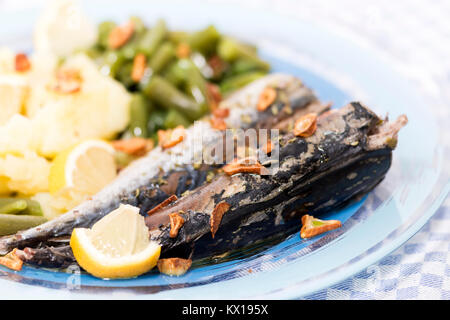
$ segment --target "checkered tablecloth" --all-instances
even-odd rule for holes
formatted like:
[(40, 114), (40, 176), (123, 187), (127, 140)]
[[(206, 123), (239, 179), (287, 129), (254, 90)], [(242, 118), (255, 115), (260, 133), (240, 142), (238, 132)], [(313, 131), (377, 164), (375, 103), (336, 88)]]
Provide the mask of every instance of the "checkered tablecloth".
[[(269, 10), (306, 20), (338, 32), (382, 55), (399, 72), (407, 77), (417, 90), (428, 97), (429, 107), (434, 109), (441, 121), (445, 122), (449, 121), (450, 89), (450, 0), (444, 0), (304, 0), (209, 0), (220, 2), (236, 2), (237, 7), (245, 5)], [(427, 224), (412, 238), (393, 253), (355, 276), (304, 298), (309, 299), (450, 299), (450, 196)], [(44, 0), (0, 0), (0, 10), (15, 10), (26, 6), (39, 4)], [(447, 148), (450, 140), (450, 130), (441, 132), (447, 142)]]

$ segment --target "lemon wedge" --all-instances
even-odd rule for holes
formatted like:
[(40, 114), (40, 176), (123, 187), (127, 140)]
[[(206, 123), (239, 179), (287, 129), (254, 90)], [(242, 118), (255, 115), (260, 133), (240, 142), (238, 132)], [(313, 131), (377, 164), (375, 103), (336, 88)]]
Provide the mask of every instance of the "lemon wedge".
[(148, 228), (146, 227), (144, 217), (139, 214), (139, 208), (129, 205), (121, 205), (113, 211), (97, 222), (91, 229), (81, 228), (77, 228), (73, 230), (70, 243), (74, 256), (81, 267), (94, 276), (101, 278), (126, 278), (135, 277), (147, 272), (156, 265), (160, 255), (161, 247), (155, 242), (149, 240)]
[(117, 169), (114, 157), (114, 150), (111, 145), (104, 141), (100, 140), (86, 140), (65, 151), (58, 154), (53, 161), (50, 168), (49, 181), (49, 189), (51, 194), (56, 194), (64, 188), (71, 188), (88, 195), (93, 195), (99, 191), (116, 177), (117, 173)]

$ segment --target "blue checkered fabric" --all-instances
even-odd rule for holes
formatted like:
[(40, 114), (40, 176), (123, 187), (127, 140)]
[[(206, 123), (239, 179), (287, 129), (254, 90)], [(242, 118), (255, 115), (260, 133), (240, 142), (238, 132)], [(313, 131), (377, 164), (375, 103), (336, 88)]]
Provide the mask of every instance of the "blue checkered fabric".
[(410, 240), (390, 255), (352, 277), (330, 287), (305, 297), (304, 299), (421, 299), (450, 299), (450, 196), (427, 224)]

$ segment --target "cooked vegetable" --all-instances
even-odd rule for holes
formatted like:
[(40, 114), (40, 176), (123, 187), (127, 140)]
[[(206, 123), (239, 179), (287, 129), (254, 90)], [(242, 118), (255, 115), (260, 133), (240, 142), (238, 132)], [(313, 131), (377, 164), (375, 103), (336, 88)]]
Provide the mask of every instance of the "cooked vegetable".
[(29, 228), (34, 227), (46, 222), (46, 219), (43, 217), (27, 215), (0, 214), (0, 236), (13, 234), (20, 230), (24, 230)]
[(113, 28), (110, 32), (108, 36), (108, 46), (113, 49), (117, 49), (123, 46), (130, 40), (134, 33), (134, 24), (132, 21), (128, 21), (128, 22), (120, 26)]
[(145, 71), (147, 67), (147, 63), (146, 58), (144, 54), (140, 53), (135, 56), (133, 61), (133, 65), (131, 75), (132, 80), (136, 82), (138, 82), (141, 80), (145, 73)]
[(232, 64), (228, 73), (231, 76), (240, 74), (252, 71), (262, 70), (263, 71), (269, 71), (270, 67), (269, 65), (262, 66), (261, 64), (253, 60), (244, 58), (239, 58)]
[[(98, 26), (99, 37), (97, 43), (86, 50), (87, 54), (95, 60), (103, 73), (108, 74), (118, 80), (130, 91), (137, 94), (144, 93), (139, 100), (141, 105), (144, 99), (153, 107), (146, 114), (138, 110), (131, 111), (132, 117), (129, 129), (120, 137), (125, 138), (132, 136), (155, 137), (157, 130), (174, 128), (179, 125), (187, 126), (191, 123), (217, 107), (218, 100), (210, 96), (208, 88), (215, 85), (218, 95), (227, 94), (244, 86), (268, 72), (271, 66), (258, 57), (256, 47), (222, 35), (212, 24), (198, 31), (188, 32), (182, 30), (170, 31), (164, 19), (159, 19), (149, 29), (139, 17), (131, 17), (125, 24), (119, 25), (110, 21), (105, 21)], [(138, 127), (137, 133), (132, 131)], [(134, 113), (139, 117), (133, 117)]]
[(258, 71), (254, 71), (256, 72), (251, 72), (238, 75), (231, 77), (223, 81), (220, 86), (221, 91), (223, 94), (227, 94), (238, 89), (239, 88), (244, 86), (264, 76), (265, 74), (264, 72)]
[(111, 76), (115, 76), (120, 70), (123, 66), (125, 62), (125, 58), (120, 52), (114, 51), (107, 51), (103, 57), (102, 58), (101, 63), (103, 67), (107, 67), (109, 69), (109, 73)]
[(12, 198), (0, 198), (0, 214), (18, 214), (18, 213), (26, 215), (38, 216), (42, 216), (43, 214), (40, 204), (36, 201), (30, 199), (22, 198), (10, 197)]
[(175, 50), (174, 45), (169, 42), (167, 42), (162, 44), (151, 58), (149, 62), (149, 66), (153, 74), (156, 74), (160, 72), (171, 60), (175, 58)]
[(218, 53), (220, 57), (226, 61), (231, 62), (235, 61), (240, 58), (246, 59), (249, 63), (250, 61), (262, 68), (264, 70), (268, 70), (270, 67), (267, 62), (263, 61), (259, 58), (257, 56), (253, 50), (249, 49), (249, 47), (241, 44), (235, 40), (228, 37), (224, 37), (219, 44), (218, 49)]
[(156, 23), (153, 28), (145, 31), (139, 43), (138, 47), (138, 51), (144, 53), (148, 56), (151, 57), (165, 37), (167, 33), (167, 29), (166, 24), (164, 20), (160, 19)]
[(209, 26), (204, 29), (194, 33), (190, 35), (188, 39), (188, 43), (191, 49), (199, 52), (203, 54), (208, 55), (215, 52), (217, 44), (220, 38), (220, 34), (219, 33), (214, 26)]
[(208, 112), (207, 97), (207, 85), (206, 81), (196, 66), (193, 62), (187, 59), (182, 59), (179, 64), (184, 71), (186, 82), (186, 91), (193, 97), (196, 102), (200, 104), (203, 114), (205, 114)]
[(153, 107), (150, 101), (141, 94), (134, 94), (131, 101), (130, 106), (130, 120), (129, 131), (133, 136), (138, 137), (147, 137), (149, 136), (147, 124), (149, 119), (149, 115)]
[(0, 214), (16, 214), (26, 209), (27, 207), (27, 202), (24, 200), (16, 200), (9, 203), (5, 204), (0, 207)]
[(166, 80), (159, 76), (154, 76), (150, 81), (144, 90), (144, 93), (154, 101), (166, 109), (174, 109), (184, 114), (189, 120), (193, 121), (201, 117), (204, 113), (204, 111), (198, 103), (171, 84)]
[(108, 48), (108, 40), (110, 32), (117, 26), (115, 22), (111, 21), (105, 21), (101, 23), (100, 23), (98, 27), (98, 45), (104, 48)]
[(18, 53), (20, 54), (16, 54), (15, 59), (15, 70), (19, 72), (25, 72), (30, 70), (31, 68), (31, 63), (26, 55), (22, 53)]
[(178, 126), (188, 127), (190, 124), (189, 120), (182, 114), (174, 109), (171, 109), (168, 113), (166, 119), (165, 117), (164, 126), (169, 129), (174, 128)]

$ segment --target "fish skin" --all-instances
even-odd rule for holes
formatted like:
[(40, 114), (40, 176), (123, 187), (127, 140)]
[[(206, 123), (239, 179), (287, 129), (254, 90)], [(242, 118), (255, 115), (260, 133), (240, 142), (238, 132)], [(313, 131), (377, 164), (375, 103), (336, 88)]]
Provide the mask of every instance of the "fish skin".
[[(383, 180), (389, 169), (392, 161), (392, 151), (396, 144), (391, 144), (392, 140), (397, 141), (397, 135), (400, 129), (407, 124), (408, 120), (405, 115), (401, 115), (393, 122), (383, 121), (383, 124), (376, 126), (363, 141), (362, 147), (363, 151), (359, 157), (350, 162), (342, 164), (336, 169), (332, 167), (325, 173), (307, 185), (301, 183), (285, 194), (279, 205), (264, 210), (249, 217), (243, 221), (237, 221), (229, 223), (226, 228), (219, 229), (212, 242), (210, 234), (206, 234), (195, 241), (195, 248), (190, 247), (192, 259), (199, 259), (221, 254), (253, 245), (262, 241), (276, 243), (293, 233), (299, 231), (301, 218), (305, 214), (319, 216), (325, 212), (337, 210), (359, 199), (373, 189)], [(352, 145), (352, 140), (345, 143)], [(171, 252), (163, 253), (170, 256)], [(227, 230), (233, 230), (232, 234)]]
[[(316, 132), (311, 137), (301, 138), (288, 134), (282, 137), (280, 152), (280, 168), (271, 176), (263, 176), (251, 174), (223, 175), (216, 178), (210, 183), (199, 188), (193, 193), (146, 218), (146, 223), (150, 230), (150, 237), (161, 245), (163, 253), (189, 243), (194, 243), (203, 238), (209, 254), (213, 252), (215, 244), (221, 239), (228, 239), (225, 249), (232, 249), (231, 243), (238, 237), (245, 238), (245, 232), (254, 227), (265, 230), (240, 244), (245, 244), (260, 239), (262, 235), (268, 236), (284, 230), (291, 224), (282, 224), (297, 219), (306, 212), (319, 213), (333, 209), (371, 190), (383, 179), (391, 164), (392, 149), (385, 139), (374, 146), (368, 143), (375, 134), (381, 120), (369, 109), (356, 102), (348, 105), (324, 117), (319, 117)], [(360, 178), (353, 182), (348, 182), (332, 189), (338, 191), (342, 189), (335, 202), (327, 205), (326, 201), (333, 200), (333, 196), (325, 191), (326, 196), (312, 189), (323, 183), (332, 183), (335, 178), (341, 183), (346, 180), (346, 176), (355, 171), (372, 175), (367, 184), (355, 182), (365, 181)], [(216, 237), (212, 239), (210, 232), (210, 215), (216, 205), (224, 200), (231, 208), (224, 214)], [(167, 214), (178, 211), (185, 220), (176, 238), (169, 237), (170, 225)], [(398, 130), (404, 125), (399, 120), (390, 125), (384, 124), (392, 130), (385, 132), (385, 138), (396, 138)], [(310, 207), (305, 207), (305, 199), (312, 203)], [(312, 191), (312, 198), (307, 198)]]
[[(375, 188), (384, 178), (391, 164), (391, 155), (386, 149), (379, 152), (372, 152), (364, 158), (327, 175), (319, 179), (309, 186), (304, 188), (295, 196), (281, 204), (274, 207), (261, 210), (242, 221), (233, 221), (218, 230), (213, 242), (208, 232), (195, 241), (192, 259), (198, 259), (210, 257), (253, 245), (261, 241), (274, 243), (275, 239), (281, 240), (294, 233), (299, 232), (301, 224), (301, 217), (306, 213), (317, 217), (329, 211), (338, 210), (355, 201)], [(362, 184), (357, 184), (347, 179), (349, 172), (353, 172), (360, 176), (366, 176), (371, 177)], [(371, 162), (365, 165), (361, 163), (368, 159), (379, 160), (378, 164)], [(378, 170), (377, 175), (373, 175), (370, 170)], [(185, 252), (193, 249), (186, 247)], [(164, 254), (171, 256), (171, 251)], [(228, 230), (233, 230), (232, 234)]]
[[(149, 187), (154, 190), (159, 188), (152, 181), (161, 171), (169, 172), (179, 165), (173, 161), (171, 154), (189, 154), (185, 149), (189, 144), (184, 142), (166, 151), (158, 147), (151, 151), (144, 157), (134, 162), (122, 171), (114, 181), (88, 200), (61, 216), (34, 228), (18, 232), (17, 234), (0, 238), (0, 255), (6, 254), (14, 248), (21, 248), (45, 241), (50, 238), (70, 235), (73, 229), (79, 227), (89, 227), (108, 213), (117, 208), (120, 203), (138, 204), (137, 193)], [(292, 114), (283, 108), (287, 105), (295, 111), (302, 109), (317, 101), (317, 99), (312, 91), (304, 86), (300, 80), (292, 76), (283, 74), (271, 74), (252, 83), (232, 95), (221, 103), (219, 107), (230, 109), (230, 115), (225, 120), (228, 128), (266, 128), (276, 121), (281, 121)], [(256, 107), (260, 93), (268, 86), (277, 87), (281, 97), (275, 107), (277, 111), (275, 116), (271, 107), (264, 112), (257, 112)], [(188, 140), (195, 135), (196, 130), (202, 130), (209, 133), (202, 137), (206, 145), (212, 145), (222, 138), (222, 134), (210, 127), (209, 121), (203, 120), (186, 129)], [(182, 159), (188, 164), (189, 159)], [(243, 121), (244, 116), (247, 121)]]
[(73, 264), (77, 263), (74, 256), (70, 246), (66, 245), (64, 246), (47, 246), (36, 248), (26, 248), (23, 250), (17, 250), (16, 252), (18, 256), (22, 261), (38, 266), (49, 268), (66, 268)]

